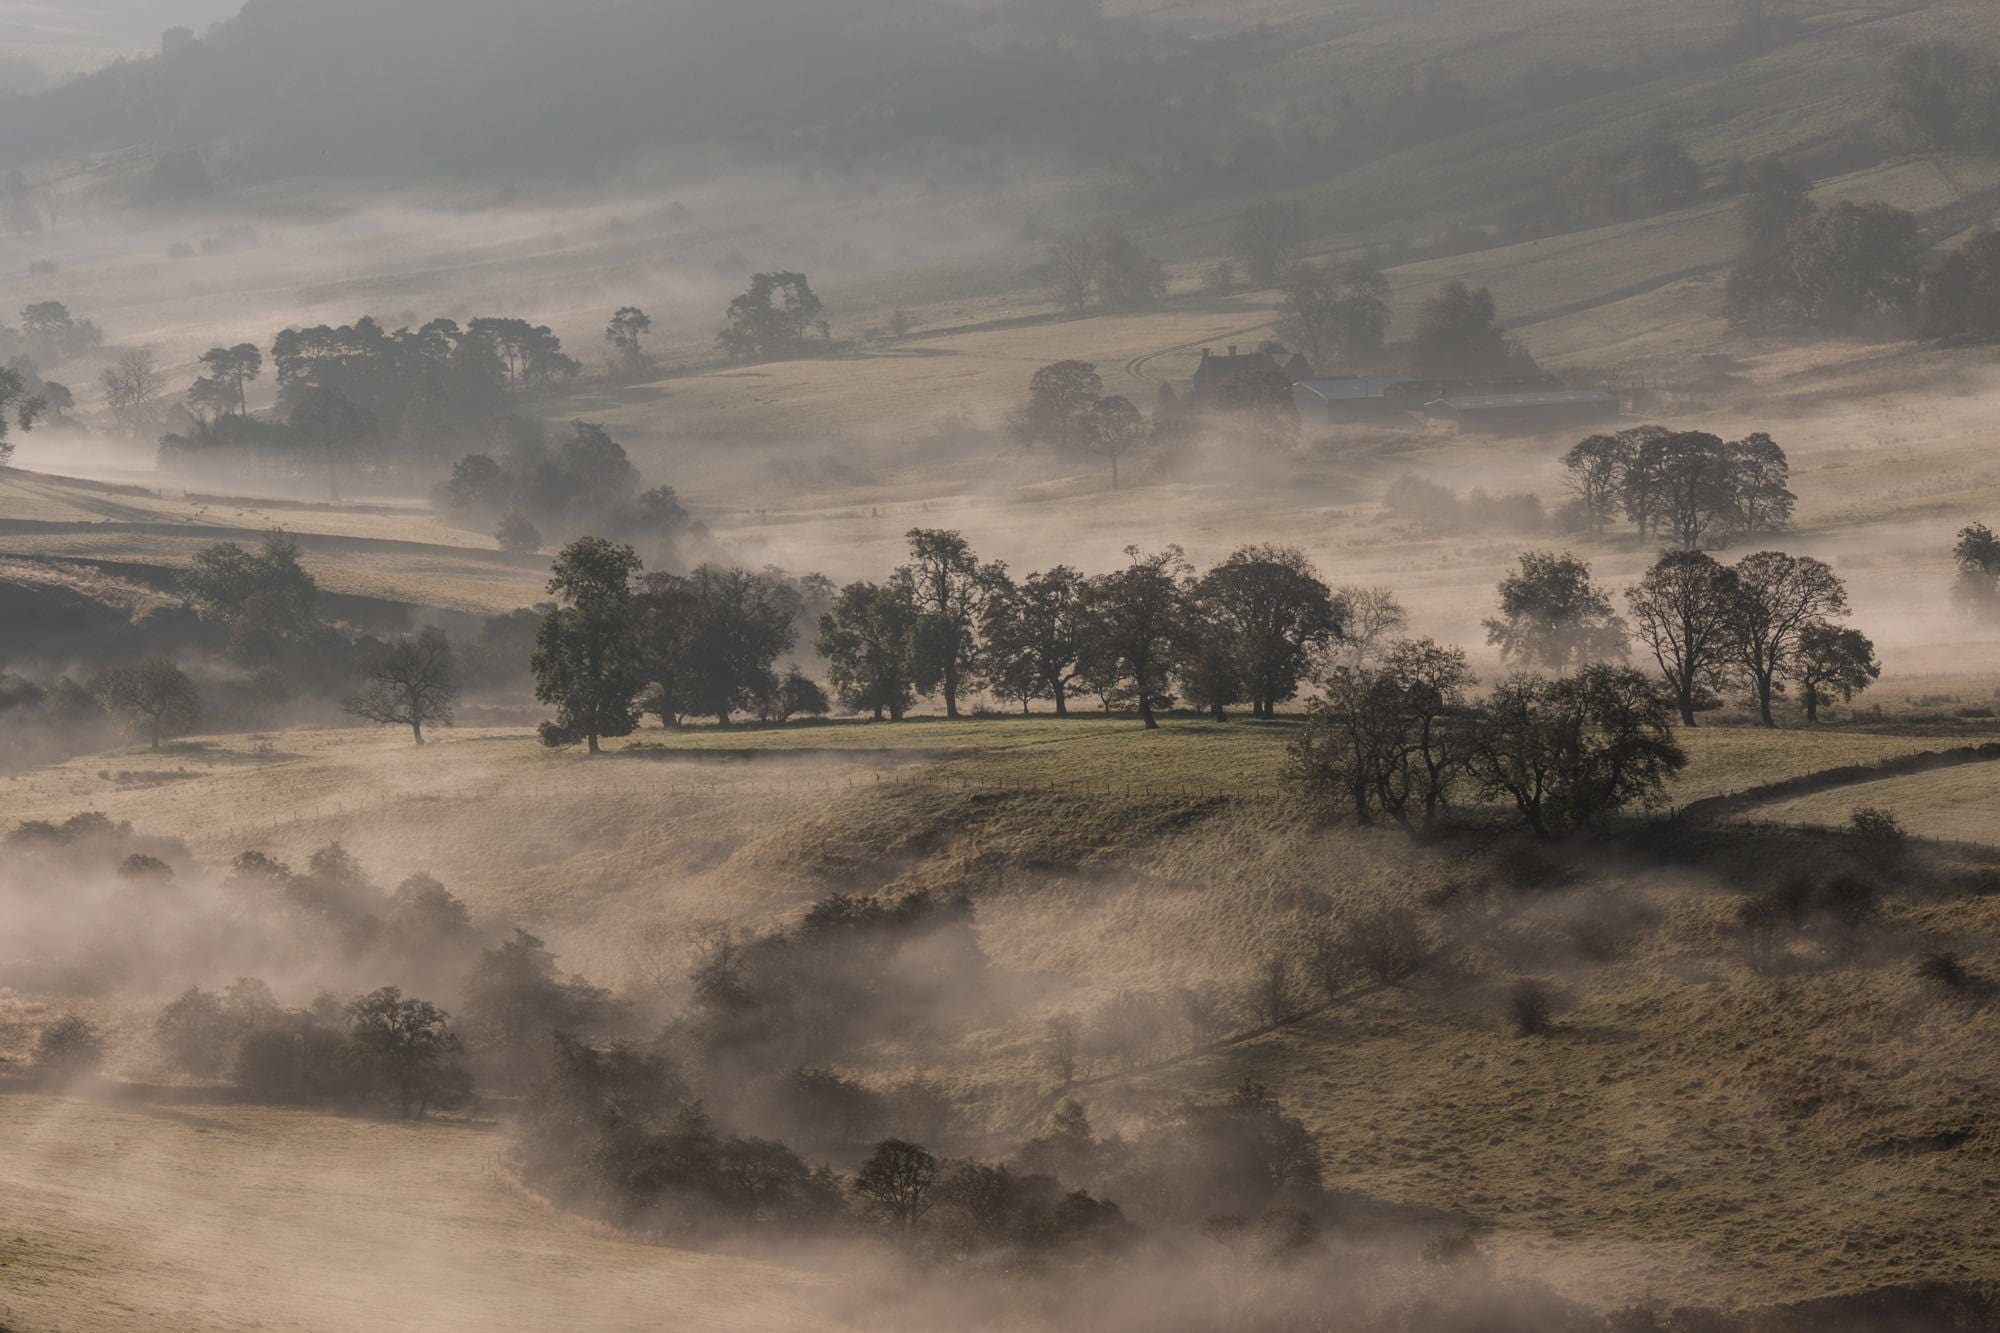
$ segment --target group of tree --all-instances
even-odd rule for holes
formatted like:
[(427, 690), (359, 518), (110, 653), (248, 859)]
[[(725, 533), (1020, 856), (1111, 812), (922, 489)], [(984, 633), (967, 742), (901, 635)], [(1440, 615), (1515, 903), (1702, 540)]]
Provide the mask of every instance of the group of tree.
[(541, 617), (532, 660), (537, 697), (555, 708), (557, 717), (541, 726), (543, 742), (554, 747), (582, 743), (595, 754), (602, 739), (630, 734), (647, 712), (673, 727), (692, 716), (708, 716), (725, 725), (740, 711), (778, 719), (827, 711), (823, 692), (795, 670), (779, 675), (775, 664), (794, 647), (808, 588), (777, 575), (704, 564), (686, 575), (663, 572), (642, 575), (642, 563), (632, 547), (593, 537), (578, 539), (557, 555), (549, 588), (557, 604)]
[(1712, 434), (1647, 425), (1588, 437), (1571, 448), (1562, 458), (1567, 484), (1581, 513), (1593, 532), (1599, 533), (1621, 516), (1636, 526), (1641, 540), (1662, 540), (1689, 550), (1744, 536), (1779, 531), (1788, 525), (1797, 497), (1788, 489), (1789, 465), (1784, 450), (1762, 431), (1729, 443)]
[(1500, 615), (1487, 622), (1488, 638), (1509, 662), (1561, 673), (1627, 658), (1632, 636), (1652, 655), (1664, 682), (1666, 697), (1685, 725), (1695, 725), (1697, 713), (1715, 706), (1732, 688), (1745, 690), (1765, 726), (1775, 726), (1774, 705), (1793, 686), (1809, 723), (1834, 699), (1846, 701), (1869, 686), (1881, 673), (1870, 639), (1835, 620), (1849, 610), (1844, 583), (1824, 561), (1777, 551), (1759, 551), (1726, 566), (1700, 549), (1666, 551), (1626, 595), (1632, 623), (1615, 613), (1609, 593), (1593, 579), (1587, 564), (1567, 554), (1529, 551), (1499, 587)]
[(181, 1070), (196, 1077), (225, 1077), (255, 1099), (284, 1103), (369, 1105), (412, 1119), (462, 1105), (471, 1098), (473, 1082), (461, 1058), (464, 1047), (445, 1010), (388, 986), (343, 1002), (329, 996), (305, 1009), (285, 1009), (264, 982), (244, 977), (220, 993), (191, 987), (163, 1008), (154, 1024), (162, 1048)]
[[(186, 466), (239, 466), (322, 475), (337, 494), (341, 473), (370, 462), (426, 469), (455, 444), (490, 435), (527, 398), (560, 392), (583, 370), (548, 327), (517, 317), (477, 317), (462, 326), (449, 318), (389, 331), (371, 317), (347, 325), (286, 328), (274, 337), (267, 356), (253, 343), (214, 346), (200, 357), (201, 372), (185, 394), (191, 422), (162, 439), (163, 457)], [(626, 372), (643, 364), (644, 313), (627, 307), (614, 316), (607, 334)], [(276, 404), (262, 416), (250, 408), (249, 389), (269, 365), (276, 384)], [(153, 374), (147, 400), (158, 397), (158, 379)]]
[(1379, 270), (1359, 260), (1347, 260), (1328, 266), (1300, 262), (1287, 268), (1279, 283), (1281, 299), (1278, 333), (1303, 353), (1319, 374), (1329, 374), (1336, 365), (1370, 365), (1381, 355), (1389, 324), (1388, 281)]
[(17, 328), (0, 323), (0, 361), (13, 362), (15, 358), (26, 356), (39, 366), (54, 367), (98, 349), (104, 342), (103, 332), (93, 321), (75, 316), (62, 301), (47, 300), (29, 304), (20, 313), (21, 325)]
[(1013, 417), (1011, 427), (1017, 438), (1027, 445), (1044, 445), (1061, 452), (1099, 458), (1109, 464), (1113, 489), (1119, 485), (1121, 461), (1164, 438), (1174, 429), (1170, 414), (1159, 414), (1150, 425), (1144, 413), (1124, 395), (1104, 395), (1102, 379), (1093, 363), (1069, 360), (1044, 365), (1031, 377), (1027, 402)]
[(791, 271), (755, 273), (747, 291), (733, 299), (726, 312), (727, 324), (717, 337), (720, 348), (734, 362), (782, 360), (807, 354), (809, 333), (817, 329), (822, 346), (830, 343), (831, 334), (820, 298), (813, 292), (805, 274)]
[(505, 550), (520, 552), (538, 551), (546, 540), (563, 540), (587, 532), (625, 539), (647, 538), (666, 547), (693, 533), (694, 527), (671, 486), (646, 487), (623, 447), (600, 424), (573, 420), (566, 433), (554, 438), (540, 420), (509, 415), (497, 424), (503, 446), (496, 452), (472, 452), (455, 461), (449, 476), (433, 490), (433, 503), (453, 521), (471, 527), (490, 528)]
[(1538, 368), (1523, 343), (1508, 337), (1497, 322), (1497, 307), (1490, 291), (1453, 280), (1425, 298), (1410, 346), (1410, 373), (1424, 379), (1462, 379), (1531, 374)]
[(839, 698), (849, 708), (898, 719), (923, 695), (939, 693), (948, 716), (959, 716), (963, 691), (975, 681), (1027, 711), (1034, 700), (1047, 700), (1062, 715), (1079, 691), (1095, 695), (1104, 708), (1131, 707), (1149, 728), (1179, 689), (1187, 701), (1219, 720), (1240, 703), (1262, 718), (1296, 695), (1312, 664), (1344, 633), (1346, 606), (1296, 550), (1272, 546), (1245, 547), (1199, 576), (1174, 546), (1151, 554), (1129, 547), (1127, 566), (1092, 578), (1063, 564), (1016, 579), (998, 564), (979, 562), (959, 533), (916, 529), (910, 534), (912, 561), (885, 584), (851, 583), (821, 621), (819, 647)]
[(1650, 137), (1624, 149), (1595, 152), (1559, 174), (1554, 174), (1509, 211), (1509, 220), (1518, 227), (1539, 229), (1588, 227), (1682, 208), (1698, 198), (1702, 190), (1702, 171), (1682, 142), (1671, 137)]
[[(1265, 717), (1297, 693), (1313, 662), (1344, 634), (1347, 606), (1297, 551), (1274, 546), (1245, 547), (1199, 577), (1175, 546), (1150, 555), (1128, 547), (1129, 565), (1092, 578), (1062, 564), (1017, 580), (999, 563), (981, 561), (958, 532), (915, 528), (909, 535), (909, 560), (882, 583), (861, 581), (828, 591), (814, 641), (836, 696), (851, 710), (899, 720), (921, 697), (936, 696), (948, 717), (961, 717), (970, 691), (981, 686), (1027, 710), (1039, 699), (1065, 714), (1079, 689), (1095, 695), (1104, 708), (1131, 707), (1150, 728), (1178, 686), (1189, 702), (1221, 720), (1238, 703)], [(538, 696), (557, 711), (542, 733), (548, 745), (584, 744), (594, 753), (601, 739), (629, 734), (647, 712), (674, 726), (692, 715), (728, 720), (745, 711), (781, 718), (826, 707), (818, 687), (795, 672), (780, 678), (775, 665), (796, 643), (802, 591), (768, 574), (706, 566), (688, 575), (643, 574), (631, 547), (587, 537), (569, 545), (557, 559), (550, 588), (558, 603), (542, 619), (533, 661)]]
[(1889, 60), (1889, 109), (1905, 139), (1920, 151), (1939, 153), (1954, 151), (1992, 152), (2000, 149), (2000, 66), (1946, 38), (1900, 47)]
[(1094, 302), (1109, 312), (1125, 312), (1151, 308), (1164, 294), (1168, 282), (1162, 262), (1146, 253), (1126, 231), (1114, 225), (1091, 231), (1074, 231), (1048, 242), (1039, 272), (1060, 308), (1071, 315), (1082, 315)]
[(1821, 210), (1806, 197), (1797, 177), (1775, 168), (1761, 188), (1744, 199), (1744, 217), (1750, 241), (1749, 253), (1729, 275), (1725, 292), (1725, 315), (1734, 326), (1758, 333), (1797, 327), (1842, 332), (1876, 321), (1902, 326), (1916, 315), (1923, 282), (1924, 247), (1915, 215), (1886, 204), (1841, 202)]

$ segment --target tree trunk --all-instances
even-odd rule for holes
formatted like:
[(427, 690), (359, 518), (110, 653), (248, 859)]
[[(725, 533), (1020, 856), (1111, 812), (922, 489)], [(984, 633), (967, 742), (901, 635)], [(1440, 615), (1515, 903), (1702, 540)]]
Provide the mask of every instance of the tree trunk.
[(1697, 726), (1691, 695), (1684, 691), (1679, 694), (1678, 702), (1680, 714), (1684, 725), (1690, 727)]
[(948, 718), (955, 719), (960, 716), (957, 701), (957, 682), (955, 668), (948, 665), (943, 678), (943, 691)]
[(1816, 724), (1819, 719), (1818, 713), (1820, 700), (1816, 690), (1809, 686), (1804, 692), (1804, 700), (1807, 724)]
[(1218, 722), (1227, 722), (1227, 714), (1223, 705), (1219, 703), (1211, 703), (1209, 710), (1211, 719)]
[(1062, 684), (1058, 682), (1054, 686), (1054, 711), (1057, 716), (1067, 716), (1065, 693)]
[(421, 723), (414, 719), (411, 724), (415, 743), (420, 746), (425, 745), (425, 740), (421, 728)]
[(1770, 728), (1777, 727), (1771, 709), (1772, 684), (1769, 680), (1759, 679), (1758, 684), (1759, 707), (1760, 717), (1763, 725)]
[(587, 734), (587, 754), (592, 755), (597, 755), (601, 753), (599, 743), (599, 739), (596, 733), (592, 732)]

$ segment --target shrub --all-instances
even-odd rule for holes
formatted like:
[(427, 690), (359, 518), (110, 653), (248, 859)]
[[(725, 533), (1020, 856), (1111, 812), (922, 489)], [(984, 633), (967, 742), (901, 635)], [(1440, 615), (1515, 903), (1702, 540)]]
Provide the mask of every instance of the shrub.
[(1539, 980), (1524, 978), (1515, 982), (1509, 987), (1506, 998), (1507, 1013), (1517, 1036), (1526, 1037), (1546, 1034), (1553, 1026), (1554, 998), (1548, 986)]
[(1973, 977), (1955, 953), (1944, 949), (1931, 949), (1918, 963), (1916, 973), (1920, 979), (1935, 983), (1950, 992), (1962, 994), (1972, 989)]
[(1332, 998), (1337, 992), (1330, 982), (1359, 974), (1383, 985), (1396, 985), (1420, 972), (1429, 957), (1430, 948), (1418, 916), (1408, 907), (1393, 906), (1359, 914), (1327, 929), (1314, 949), (1317, 976)]
[(82, 1016), (71, 1014), (57, 1019), (42, 1030), (35, 1045), (33, 1058), (36, 1070), (54, 1081), (64, 1082), (93, 1074), (102, 1064), (105, 1052), (103, 1038), (97, 1027)]
[(1880, 872), (1892, 870), (1900, 864), (1907, 851), (1908, 835), (1898, 819), (1891, 813), (1876, 807), (1855, 807), (1850, 816), (1849, 826), (1856, 854), (1864, 863)]

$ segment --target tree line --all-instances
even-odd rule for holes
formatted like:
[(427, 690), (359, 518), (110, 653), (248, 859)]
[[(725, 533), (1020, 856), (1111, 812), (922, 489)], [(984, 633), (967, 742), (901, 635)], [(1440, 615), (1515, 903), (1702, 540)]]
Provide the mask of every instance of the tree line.
[[(1132, 708), (1149, 728), (1177, 696), (1219, 720), (1238, 704), (1265, 718), (1296, 695), (1317, 656), (1344, 636), (1350, 613), (1348, 599), (1328, 586), (1299, 551), (1251, 545), (1199, 575), (1175, 546), (1151, 554), (1129, 547), (1127, 566), (1092, 577), (1064, 564), (1015, 578), (1000, 563), (980, 560), (960, 533), (916, 528), (909, 533), (909, 560), (884, 581), (822, 587), (828, 603), (817, 618), (813, 647), (826, 662), (833, 694), (849, 709), (898, 720), (922, 698), (936, 697), (948, 718), (962, 716), (969, 694), (981, 686), (1027, 710), (1040, 699), (1064, 715), (1078, 694), (1094, 695), (1105, 709)], [(549, 745), (585, 744), (594, 754), (601, 739), (629, 734), (647, 712), (672, 725), (693, 714), (723, 722), (753, 708), (770, 717), (825, 708), (813, 682), (778, 676), (775, 665), (797, 643), (797, 605), (767, 574), (705, 566), (688, 575), (645, 574), (632, 547), (585, 537), (557, 556), (549, 589), (558, 604), (542, 618), (532, 662), (538, 697), (557, 711), (542, 733)]]
[(1788, 488), (1789, 464), (1785, 452), (1767, 433), (1756, 432), (1739, 441), (1725, 441), (1710, 433), (1646, 425), (1583, 439), (1561, 457), (1567, 486), (1590, 529), (1599, 535), (1620, 516), (1634, 524), (1641, 540), (1660, 539), (1689, 550), (1741, 536), (1777, 532), (1788, 526), (1797, 498)]

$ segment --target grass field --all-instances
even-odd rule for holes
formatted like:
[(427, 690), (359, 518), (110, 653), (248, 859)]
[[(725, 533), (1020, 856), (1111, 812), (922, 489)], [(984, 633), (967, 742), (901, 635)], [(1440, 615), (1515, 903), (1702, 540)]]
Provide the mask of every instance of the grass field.
[(1829, 826), (1844, 826), (1855, 807), (1871, 806), (1890, 811), (1911, 833), (1925, 837), (2000, 844), (2000, 771), (1983, 764), (1935, 772), (1891, 778), (1759, 807), (1751, 813), (1755, 818)]
[(98, 1103), (0, 1093), (0, 1196), (6, 1200), (0, 1238), (0, 1324), (21, 1330), (474, 1329), (539, 1327), (776, 1329), (842, 1327), (834, 1278), (758, 1260), (682, 1252), (611, 1237), (555, 1212), (510, 1184), (494, 1167), (502, 1142), (492, 1130), (444, 1124), (411, 1126), (276, 1110), (195, 1104)]

